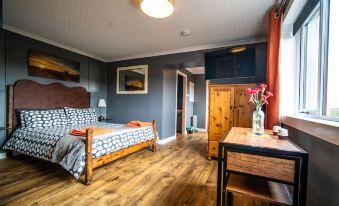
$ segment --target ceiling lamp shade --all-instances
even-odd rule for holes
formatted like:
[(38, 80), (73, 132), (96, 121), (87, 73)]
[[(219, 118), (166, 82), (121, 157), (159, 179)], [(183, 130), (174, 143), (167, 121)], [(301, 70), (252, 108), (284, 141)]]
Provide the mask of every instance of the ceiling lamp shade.
[(156, 18), (164, 18), (169, 16), (173, 13), (174, 9), (174, 0), (142, 0), (140, 6), (142, 11), (149, 16)]

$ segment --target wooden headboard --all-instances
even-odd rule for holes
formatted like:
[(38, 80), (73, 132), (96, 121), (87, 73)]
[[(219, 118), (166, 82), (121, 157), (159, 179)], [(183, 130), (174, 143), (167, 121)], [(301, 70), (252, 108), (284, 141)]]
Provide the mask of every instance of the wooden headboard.
[(8, 85), (8, 101), (7, 118), (7, 122), (8, 134), (10, 135), (17, 125), (15, 110), (18, 109), (52, 109), (65, 107), (80, 108), (88, 108), (90, 105), (90, 96), (86, 89), (82, 87), (67, 87), (60, 83), (54, 83), (46, 85), (42, 84), (29, 80), (19, 80), (13, 85)]

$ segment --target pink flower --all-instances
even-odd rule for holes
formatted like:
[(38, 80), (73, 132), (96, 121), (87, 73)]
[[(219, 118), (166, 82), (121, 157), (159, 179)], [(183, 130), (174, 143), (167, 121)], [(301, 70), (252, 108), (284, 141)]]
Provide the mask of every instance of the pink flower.
[(257, 86), (262, 89), (267, 88), (267, 85), (263, 83), (261, 83)]
[(246, 91), (247, 94), (251, 94), (252, 89), (251, 88), (247, 88)]
[(274, 94), (269, 91), (266, 92), (267, 97), (274, 96), (272, 95)]
[(258, 93), (260, 90), (256, 88), (257, 89), (252, 89), (250, 94), (258, 94)]

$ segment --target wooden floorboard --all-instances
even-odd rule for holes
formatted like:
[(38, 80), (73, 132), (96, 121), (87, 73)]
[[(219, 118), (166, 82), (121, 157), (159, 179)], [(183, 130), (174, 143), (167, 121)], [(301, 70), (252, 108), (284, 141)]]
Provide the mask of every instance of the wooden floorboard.
[(93, 183), (89, 186), (84, 185), (58, 165), (25, 156), (13, 157), (0, 160), (0, 205), (119, 205), (141, 205), (150, 206), (154, 205), (161, 206), (183, 205), (187, 206), (191, 205), (204, 206), (215, 205), (216, 195), (216, 181), (217, 165), (216, 161), (206, 161), (207, 133), (197, 133), (190, 135), (180, 135), (178, 139), (167, 144), (159, 146), (157, 152), (154, 153), (147, 149), (141, 151), (110, 163), (94, 170)]

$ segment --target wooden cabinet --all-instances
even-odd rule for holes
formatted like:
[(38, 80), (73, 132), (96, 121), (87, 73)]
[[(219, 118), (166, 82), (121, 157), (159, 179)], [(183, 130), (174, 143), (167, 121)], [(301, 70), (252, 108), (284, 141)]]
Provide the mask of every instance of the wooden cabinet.
[(208, 133), (209, 137), (208, 142), (208, 157), (212, 156), (217, 157), (218, 153), (218, 144), (219, 140), (223, 139), (228, 132), (233, 126), (242, 127), (251, 127), (252, 123), (252, 114), (254, 110), (253, 104), (248, 102), (249, 98), (245, 91), (247, 87), (255, 87), (255, 84), (244, 84), (240, 85), (210, 85), (209, 90), (209, 118)]

